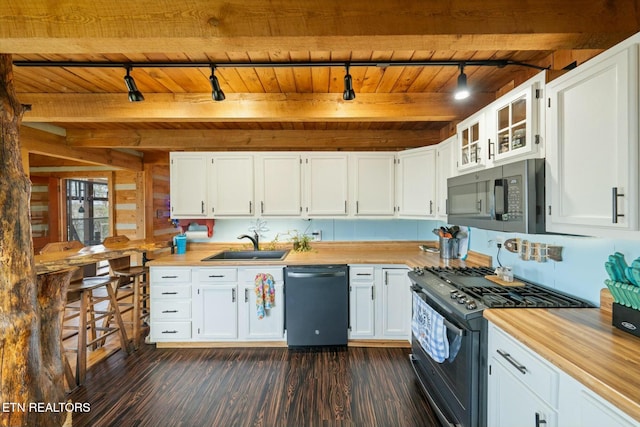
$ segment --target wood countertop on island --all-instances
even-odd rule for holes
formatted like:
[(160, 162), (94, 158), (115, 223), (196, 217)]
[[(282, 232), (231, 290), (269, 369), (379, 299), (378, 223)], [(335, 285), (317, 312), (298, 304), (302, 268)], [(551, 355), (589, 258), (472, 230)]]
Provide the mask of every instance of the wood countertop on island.
[(484, 317), (505, 331), (575, 379), (635, 419), (640, 422), (640, 339), (616, 328), (612, 325), (610, 312), (604, 309), (590, 308), (537, 309), (488, 309), (483, 312)]

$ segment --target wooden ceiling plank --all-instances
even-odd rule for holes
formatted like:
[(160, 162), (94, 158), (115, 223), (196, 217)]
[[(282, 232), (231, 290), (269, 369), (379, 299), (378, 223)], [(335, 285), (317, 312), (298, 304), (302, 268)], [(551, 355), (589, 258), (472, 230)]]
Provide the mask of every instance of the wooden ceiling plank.
[(129, 103), (125, 94), (20, 94), (20, 101), (32, 105), (32, 110), (25, 115), (23, 122), (156, 122), (165, 121), (208, 122), (233, 120), (242, 121), (306, 121), (310, 122), (333, 121), (360, 121), (365, 120), (388, 121), (445, 121), (472, 114), (488, 103), (492, 95), (478, 93), (462, 107), (451, 105), (450, 94), (430, 93), (382, 94), (359, 94), (354, 101), (342, 101), (341, 94), (229, 94), (223, 103), (212, 102), (210, 93), (194, 94), (147, 94), (145, 102)]

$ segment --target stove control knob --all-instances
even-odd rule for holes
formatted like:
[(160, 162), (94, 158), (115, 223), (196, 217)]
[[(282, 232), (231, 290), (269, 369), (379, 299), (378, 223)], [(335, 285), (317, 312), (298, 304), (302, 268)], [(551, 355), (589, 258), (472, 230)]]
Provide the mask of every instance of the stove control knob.
[(458, 297), (458, 303), (460, 304), (464, 304), (468, 301), (466, 297), (467, 296), (463, 294), (459, 294)]
[(453, 299), (457, 299), (458, 297), (458, 291), (456, 290), (451, 290), (450, 293), (450, 298)]
[(473, 300), (467, 300), (466, 307), (469, 310), (473, 310), (477, 309), (477, 305), (475, 301)]

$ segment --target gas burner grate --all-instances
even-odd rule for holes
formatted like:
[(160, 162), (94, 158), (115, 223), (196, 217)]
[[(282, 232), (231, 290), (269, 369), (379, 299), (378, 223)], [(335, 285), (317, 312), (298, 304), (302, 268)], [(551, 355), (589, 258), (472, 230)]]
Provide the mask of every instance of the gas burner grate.
[(589, 303), (555, 290), (520, 279), (526, 285), (521, 287), (510, 287), (498, 286), (483, 277), (494, 274), (494, 270), (487, 267), (462, 267), (458, 268), (446, 267), (424, 267), (424, 271), (427, 271), (445, 280), (451, 285), (475, 300), (480, 301), (486, 306), (492, 308), (565, 308), (594, 307)]

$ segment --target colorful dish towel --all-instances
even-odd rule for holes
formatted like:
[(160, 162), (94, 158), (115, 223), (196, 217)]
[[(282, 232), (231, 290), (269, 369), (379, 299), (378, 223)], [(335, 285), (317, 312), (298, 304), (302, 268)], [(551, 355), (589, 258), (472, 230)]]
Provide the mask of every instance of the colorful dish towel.
[(449, 358), (449, 343), (447, 337), (447, 330), (445, 325), (443, 316), (438, 313), (426, 303), (418, 295), (413, 295), (413, 306), (412, 329), (413, 334), (417, 338), (425, 352), (436, 362), (441, 363)]
[(260, 273), (255, 276), (255, 283), (256, 305), (258, 319), (262, 319), (265, 317), (266, 311), (272, 308), (275, 304), (275, 290), (274, 279), (271, 274)]

